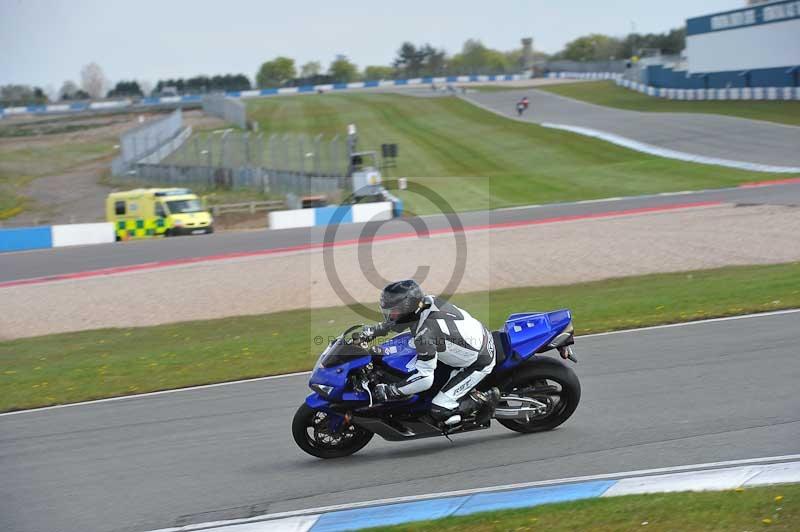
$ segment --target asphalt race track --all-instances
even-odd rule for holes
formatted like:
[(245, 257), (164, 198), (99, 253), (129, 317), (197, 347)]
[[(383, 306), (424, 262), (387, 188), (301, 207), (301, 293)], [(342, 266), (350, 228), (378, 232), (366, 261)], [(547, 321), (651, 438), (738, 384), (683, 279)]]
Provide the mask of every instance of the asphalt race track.
[[(0, 254), (0, 283), (49, 276), (151, 263), (257, 251), (324, 242), (325, 228), (316, 227), (267, 231), (233, 232), (191, 237), (138, 241), (122, 243)], [(459, 218), (464, 226), (493, 224), (615, 212), (670, 205), (715, 202), (746, 204), (767, 204), (800, 205), (800, 182), (789, 184), (711, 190), (698, 192), (618, 198), (604, 201), (554, 204), (481, 212), (460, 213)], [(346, 224), (339, 227), (336, 237), (337, 241), (359, 238), (365, 224)], [(383, 225), (378, 235), (414, 232), (407, 221), (393, 220)], [(424, 217), (425, 225), (431, 230), (450, 227), (443, 216)]]
[(583, 388), (582, 402), (573, 418), (556, 431), (535, 435), (517, 435), (496, 424), (491, 430), (457, 436), (452, 444), (443, 438), (393, 444), (376, 439), (352, 458), (324, 462), (306, 455), (294, 446), (289, 429), (292, 416), (307, 392), (304, 375), (0, 416), (0, 529), (6, 531), (56, 530), (65, 532), (134, 531), (349, 502), (530, 481), (709, 462), (791, 454), (800, 452), (800, 398), (796, 392), (800, 371), (797, 343), (800, 312), (786, 313), (580, 338), (575, 346)]
[(587, 103), (534, 89), (524, 89), (512, 91), (468, 93), (464, 98), (509, 117), (516, 117), (515, 103), (527, 95), (531, 104), (521, 119), (538, 123), (552, 123), (590, 128), (664, 148), (702, 156), (769, 165), (800, 167), (800, 127), (790, 126), (714, 114), (643, 112), (616, 109)]

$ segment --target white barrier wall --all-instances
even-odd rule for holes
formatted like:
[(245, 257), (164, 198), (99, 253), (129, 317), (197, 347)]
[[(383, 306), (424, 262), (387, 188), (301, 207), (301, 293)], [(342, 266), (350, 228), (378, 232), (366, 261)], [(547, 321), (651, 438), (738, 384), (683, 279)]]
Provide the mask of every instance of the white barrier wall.
[(301, 227), (326, 226), (332, 223), (362, 223), (372, 221), (385, 221), (393, 218), (396, 207), (392, 201), (337, 206), (329, 206), (323, 207), (270, 212), (268, 216), (270, 229), (281, 229)]
[(297, 227), (311, 227), (315, 225), (315, 209), (295, 209), (297, 210), (277, 211), (273, 211), (269, 213), (269, 229), (281, 229)]
[(355, 223), (373, 221), (382, 221), (391, 219), (393, 216), (393, 202), (386, 202), (368, 203), (353, 205), (352, 221)]
[(109, 222), (101, 223), (74, 224), (64, 225), (55, 225), (51, 227), (52, 235), (52, 246), (57, 247), (94, 244), (109, 243), (115, 242), (114, 224)]

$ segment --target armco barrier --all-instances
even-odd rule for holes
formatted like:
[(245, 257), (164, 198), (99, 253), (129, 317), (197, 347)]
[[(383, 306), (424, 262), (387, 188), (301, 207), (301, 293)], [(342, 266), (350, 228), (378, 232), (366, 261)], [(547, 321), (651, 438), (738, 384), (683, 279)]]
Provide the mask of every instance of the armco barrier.
[(0, 229), (0, 253), (5, 252), (19, 251), (78, 245), (109, 243), (115, 241), (114, 228), (113, 223), (101, 223), (75, 224), (35, 227)]
[(382, 202), (335, 206), (269, 212), (269, 229), (281, 229), (302, 227), (327, 226), (335, 220), (339, 223), (352, 223), (389, 220), (394, 217), (395, 213), (394, 203), (390, 201)]

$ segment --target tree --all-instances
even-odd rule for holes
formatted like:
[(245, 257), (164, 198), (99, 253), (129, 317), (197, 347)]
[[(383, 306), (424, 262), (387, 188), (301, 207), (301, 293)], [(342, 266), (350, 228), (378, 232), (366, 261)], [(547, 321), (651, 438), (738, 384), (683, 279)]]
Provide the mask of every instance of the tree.
[(279, 56), (272, 60), (262, 64), (256, 76), (256, 83), (259, 88), (274, 87), (278, 87), (284, 85), (290, 80), (296, 77), (296, 72), (294, 60), (287, 57)]
[(142, 97), (143, 93), (137, 81), (119, 81), (112, 90), (108, 91), (107, 97), (111, 98), (116, 97)]
[(645, 48), (658, 49), (662, 53), (671, 55), (680, 53), (685, 47), (685, 28), (677, 28), (671, 30), (667, 33), (657, 34), (639, 34), (633, 33), (628, 35), (622, 42), (619, 57), (631, 57), (634, 55), (639, 55), (641, 50)]
[(311, 78), (320, 74), (322, 70), (321, 62), (317, 61), (310, 61), (302, 65), (300, 73), (300, 78)]
[(142, 80), (138, 82), (140, 86), (142, 91), (145, 96), (150, 96), (153, 91), (153, 85), (150, 81), (144, 80)]
[(9, 106), (38, 105), (47, 103), (47, 97), (44, 92), (40, 87), (33, 87), (26, 85), (20, 85), (11, 84), (0, 87), (0, 106)]
[(367, 66), (364, 70), (364, 79), (369, 80), (379, 80), (392, 79), (395, 73), (395, 69), (391, 67), (387, 66)]
[(464, 44), (461, 52), (453, 57), (450, 62), (450, 71), (455, 74), (495, 74), (502, 73), (512, 70), (512, 66), (505, 54), (499, 51), (487, 48), (480, 40), (468, 39)]
[(592, 34), (580, 37), (567, 43), (564, 50), (558, 54), (558, 58), (575, 61), (599, 61), (622, 57), (622, 43), (619, 39), (600, 34)]
[(84, 91), (89, 94), (91, 98), (101, 98), (104, 93), (104, 89), (106, 85), (106, 78), (100, 66), (93, 62), (84, 66), (81, 71), (81, 86)]
[(392, 65), (407, 78), (413, 78), (423, 76), (436, 76), (445, 74), (447, 66), (446, 51), (438, 49), (427, 43), (418, 47), (409, 42), (404, 42), (401, 46)]
[(335, 82), (340, 83), (347, 83), (356, 80), (358, 77), (358, 70), (355, 64), (351, 63), (344, 55), (339, 55), (331, 64), (328, 70), (328, 74), (332, 77)]
[(420, 77), (424, 60), (424, 56), (421, 50), (417, 50), (416, 46), (410, 42), (404, 42), (397, 52), (397, 56), (393, 62), (393, 66), (404, 73), (405, 77), (410, 78)]
[(59, 92), (59, 99), (64, 100), (69, 100), (74, 99), (74, 95), (79, 91), (78, 87), (76, 83), (69, 80), (65, 80)]

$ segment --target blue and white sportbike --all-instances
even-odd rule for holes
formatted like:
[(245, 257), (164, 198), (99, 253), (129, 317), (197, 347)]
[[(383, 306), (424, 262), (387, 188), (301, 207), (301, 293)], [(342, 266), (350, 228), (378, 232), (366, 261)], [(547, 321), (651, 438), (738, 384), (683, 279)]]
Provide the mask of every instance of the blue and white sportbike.
[[(371, 391), (375, 384), (403, 381), (413, 370), (416, 353), (410, 333), (400, 334), (381, 344), (370, 346), (357, 331), (361, 324), (348, 329), (330, 343), (321, 355), (312, 373), (309, 384), (314, 393), (308, 396), (295, 415), (292, 426), (293, 437), (300, 448), (311, 455), (322, 458), (336, 458), (353, 454), (365, 446), (375, 434), (391, 441), (400, 441), (465, 432), (489, 428), (492, 419), (480, 423), (475, 415), (469, 416), (453, 426), (438, 424), (428, 414), (432, 398), (447, 379), (452, 369), (440, 363), (437, 367), (433, 386), (424, 392), (399, 401), (375, 403)], [(577, 375), (559, 359), (541, 354), (555, 349), (564, 360), (576, 361), (571, 348), (574, 343), (571, 311), (565, 309), (546, 313), (521, 313), (511, 315), (501, 330), (492, 332), (496, 351), (496, 362), (493, 372), (481, 381), (477, 388), (484, 391), (496, 385), (502, 393), (493, 417), (506, 428), (523, 433), (551, 430), (566, 421), (578, 406), (581, 390)]]

